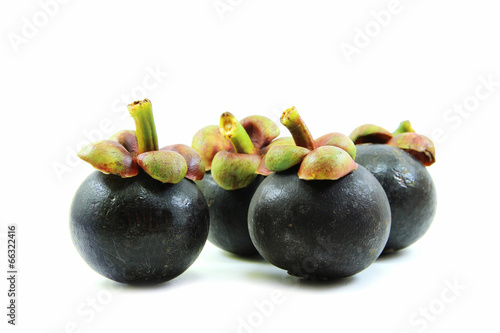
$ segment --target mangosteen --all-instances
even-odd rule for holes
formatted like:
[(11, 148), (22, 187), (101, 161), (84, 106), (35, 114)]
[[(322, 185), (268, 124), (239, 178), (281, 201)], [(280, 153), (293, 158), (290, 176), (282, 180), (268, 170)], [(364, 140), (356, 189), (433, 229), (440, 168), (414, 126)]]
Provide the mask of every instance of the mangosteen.
[(350, 137), (357, 145), (357, 151), (356, 162), (368, 169), (378, 180), (384, 189), (390, 202), (392, 219), (390, 235), (383, 253), (401, 250), (413, 244), (427, 232), (433, 221), (437, 207), (437, 195), (435, 186), (432, 178), (426, 167), (432, 165), (435, 161), (435, 147), (431, 140), (425, 136), (415, 133), (409, 121), (403, 121), (396, 131), (392, 133), (376, 125), (368, 124), (360, 126), (351, 133)]
[(296, 145), (283, 145), (271, 147), (265, 156), (265, 164), (269, 170), (274, 171), (258, 187), (251, 201), (248, 215), (250, 236), (259, 253), (272, 264), (287, 271), (292, 275), (308, 279), (324, 280), (350, 276), (358, 273), (365, 269), (378, 258), (388, 239), (391, 219), (388, 199), (381, 185), (369, 171), (355, 162), (356, 148), (353, 142), (345, 135), (338, 133), (330, 133), (314, 140), (296, 109), (293, 107), (283, 112), (280, 120), (290, 131)]
[(272, 173), (265, 166), (262, 158), (271, 145), (290, 143), (291, 138), (283, 138), (274, 140), (279, 134), (279, 128), (274, 122), (263, 116), (255, 115), (247, 117), (239, 121), (229, 112), (225, 112), (221, 116), (219, 125), (206, 126), (198, 131), (194, 136), (192, 142), (192, 147), (199, 152), (205, 162), (206, 172), (205, 177), (197, 183), (207, 200), (210, 213), (210, 228), (208, 239), (211, 243), (224, 250), (237, 255), (250, 257), (258, 254), (250, 238), (247, 219), (249, 205), (255, 191), (266, 175)]
[(128, 109), (136, 124), (136, 131), (120, 131), (107, 140), (97, 141), (83, 148), (77, 155), (97, 169), (85, 179), (76, 192), (70, 208), (70, 229), (72, 240), (78, 252), (91, 268), (100, 274), (114, 281), (131, 284), (153, 284), (168, 281), (178, 276), (191, 266), (202, 250), (207, 239), (209, 226), (209, 212), (206, 200), (194, 181), (204, 177), (204, 163), (197, 151), (186, 145), (173, 145), (159, 149), (152, 111), (151, 102), (146, 99), (128, 105)]

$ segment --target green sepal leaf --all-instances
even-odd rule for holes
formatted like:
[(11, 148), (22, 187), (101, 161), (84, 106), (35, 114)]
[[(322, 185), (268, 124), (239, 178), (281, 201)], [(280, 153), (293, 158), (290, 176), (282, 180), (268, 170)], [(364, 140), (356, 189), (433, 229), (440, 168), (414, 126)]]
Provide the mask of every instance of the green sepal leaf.
[(271, 148), (275, 146), (295, 146), (294, 138), (290, 137), (283, 137), (274, 140), (268, 145), (260, 150), (260, 152), (262, 156), (261, 161), (257, 170), (257, 173), (261, 175), (267, 176), (273, 173), (273, 171), (269, 170), (266, 165), (266, 158), (265, 156), (270, 149)]
[(346, 151), (340, 148), (333, 146), (324, 146), (317, 148), (307, 155), (302, 162), (298, 174), (299, 178), (305, 180), (336, 180), (348, 174), (357, 168), (358, 165)]
[(151, 177), (164, 183), (178, 183), (184, 178), (187, 172), (187, 165), (186, 161), (182, 155), (174, 151), (167, 151), (151, 151), (140, 154), (137, 157), (137, 162), (145, 172), (149, 174)]
[(385, 129), (379, 126), (371, 124), (366, 124), (358, 127), (348, 136), (355, 144), (370, 143), (385, 143), (393, 137), (392, 133)]
[(191, 146), (199, 153), (205, 165), (206, 171), (210, 170), (212, 165), (212, 161), (215, 155), (220, 151), (234, 151), (233, 147), (230, 141), (225, 138), (221, 133), (218, 125), (211, 125), (203, 128), (198, 131), (193, 137)]
[(278, 145), (270, 148), (265, 157), (265, 165), (270, 171), (277, 172), (286, 170), (295, 165), (299, 164), (310, 151), (309, 149), (303, 147), (295, 146)]
[(398, 127), (392, 134), (394, 136), (404, 133), (411, 132), (415, 132), (415, 131), (412, 126), (410, 121), (409, 120), (405, 120), (400, 123)]
[(315, 140), (317, 147), (324, 146), (333, 146), (341, 148), (347, 152), (353, 159), (355, 159), (357, 150), (356, 146), (352, 140), (344, 134), (335, 132), (331, 133), (325, 135)]
[(415, 157), (426, 166), (432, 165), (436, 161), (435, 154), (435, 147), (432, 141), (426, 136), (411, 132), (408, 132), (397, 135), (387, 142), (387, 145), (397, 147), (406, 151), (411, 154)]
[(120, 144), (134, 157), (138, 155), (138, 141), (136, 136), (136, 132), (132, 130), (121, 130), (112, 135), (109, 139), (110, 140), (118, 142)]
[(220, 151), (215, 156), (212, 162), (212, 166), (211, 173), (216, 183), (223, 188), (227, 190), (232, 190), (242, 188), (248, 186), (257, 176), (256, 172), (262, 157), (258, 155), (252, 154), (241, 154), (224, 151)]
[(138, 174), (139, 170), (136, 162), (130, 153), (121, 145), (118, 142), (110, 140), (101, 140), (92, 143), (84, 147), (77, 155), (83, 160), (89, 163), (98, 170), (106, 174), (113, 174), (121, 176), (123, 178), (132, 177)]
[(269, 149), (274, 146), (285, 145), (291, 146), (295, 146), (295, 143), (293, 138), (291, 137), (281, 137), (283, 138), (279, 138), (273, 141), (268, 145), (260, 150), (261, 155), (266, 154)]
[(205, 164), (200, 155), (196, 150), (186, 145), (182, 144), (174, 144), (161, 148), (160, 151), (173, 151), (178, 153), (183, 156), (186, 162), (187, 166), (187, 172), (185, 177), (189, 179), (198, 181), (204, 178), (205, 172)]

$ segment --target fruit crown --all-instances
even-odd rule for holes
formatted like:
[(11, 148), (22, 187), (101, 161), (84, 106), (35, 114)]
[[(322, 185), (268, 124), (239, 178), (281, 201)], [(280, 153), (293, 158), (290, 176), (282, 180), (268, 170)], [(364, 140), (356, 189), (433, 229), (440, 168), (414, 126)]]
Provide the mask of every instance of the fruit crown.
[(336, 180), (348, 174), (357, 168), (358, 164), (353, 161), (356, 155), (356, 148), (353, 142), (346, 136), (340, 133), (330, 133), (322, 136), (318, 139), (314, 140), (306, 125), (298, 113), (295, 107), (291, 107), (283, 112), (281, 119), (282, 124), (291, 132), (295, 145), (291, 144), (279, 145), (274, 146), (269, 149), (265, 158), (265, 164), (268, 169), (274, 172), (278, 172), (286, 170), (300, 163), (300, 167), (298, 173), (299, 178), (305, 180)]
[(293, 142), (291, 138), (285, 138), (275, 139), (280, 133), (278, 126), (269, 118), (258, 115), (249, 116), (239, 121), (230, 112), (226, 112), (221, 115), (219, 125), (210, 125), (199, 130), (192, 139), (192, 146), (201, 156), (205, 164), (206, 171), (211, 170), (212, 175), (217, 184), (227, 190), (232, 190), (246, 187), (256, 178), (258, 174), (267, 175), (272, 172), (265, 167), (263, 159), (268, 149), (273, 146)]
[(128, 109), (136, 124), (136, 131), (130, 130), (123, 130), (116, 133), (107, 140), (96, 141), (84, 147), (78, 154), (81, 159), (89, 163), (96, 169), (106, 174), (113, 174), (126, 178), (136, 176), (141, 168), (153, 178), (164, 183), (177, 183), (185, 177), (192, 180), (200, 180), (204, 177), (205, 167), (203, 160), (196, 150), (186, 145), (178, 144), (168, 146), (158, 149), (158, 144), (151, 103), (147, 98), (141, 101), (136, 101), (128, 105)]
[(385, 129), (379, 126), (371, 124), (362, 125), (356, 128), (350, 135), (350, 139), (356, 144), (363, 144), (372, 143), (385, 144), (405, 150), (419, 160), (424, 166), (429, 166), (435, 163), (435, 147), (432, 141), (428, 137), (416, 133), (412, 127), (410, 121), (403, 121), (396, 130), (392, 133)]

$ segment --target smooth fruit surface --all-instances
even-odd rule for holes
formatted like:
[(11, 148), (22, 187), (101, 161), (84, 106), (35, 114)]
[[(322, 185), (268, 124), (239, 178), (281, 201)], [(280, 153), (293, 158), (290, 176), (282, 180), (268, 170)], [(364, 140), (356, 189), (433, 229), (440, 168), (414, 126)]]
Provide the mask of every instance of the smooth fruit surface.
[(257, 251), (252, 242), (249, 235), (247, 218), (249, 205), (253, 195), (259, 185), (265, 177), (260, 175), (255, 179), (246, 187), (240, 189), (230, 190), (225, 190), (216, 183), (210, 172), (206, 172), (205, 177), (197, 183), (207, 200), (210, 213), (210, 229), (208, 239), (213, 244), (222, 249), (235, 254), (243, 256), (249, 256), (256, 255)]
[(436, 189), (431, 176), (425, 166), (413, 156), (401, 149), (382, 144), (357, 145), (356, 162), (365, 167), (378, 179), (385, 191), (390, 203), (392, 220), (390, 236), (384, 252), (396, 251), (408, 247), (422, 237), (428, 230), (435, 216), (437, 205), (437, 198)]
[(95, 171), (87, 177), (77, 190), (70, 209), (70, 230), (73, 242), (79, 253), (91, 268), (102, 275), (119, 282), (132, 284), (151, 283), (159, 283), (173, 279), (185, 271), (196, 259), (202, 250), (207, 238), (209, 226), (209, 215), (207, 203), (200, 190), (192, 181), (185, 179), (176, 184), (165, 184), (157, 181), (141, 170), (136, 177), (124, 178)]
[(289, 274), (307, 278), (325, 279), (350, 276), (362, 271), (375, 261), (384, 248), (389, 234), (391, 217), (389, 203), (382, 187), (369, 171), (359, 165), (358, 169), (337, 180), (316, 180), (310, 181), (302, 180), (297, 177), (297, 168), (292, 168), (286, 171), (272, 174), (263, 181), (255, 193), (249, 208), (249, 228), (252, 241), (261, 255), (271, 263), (278, 267), (287, 270)]

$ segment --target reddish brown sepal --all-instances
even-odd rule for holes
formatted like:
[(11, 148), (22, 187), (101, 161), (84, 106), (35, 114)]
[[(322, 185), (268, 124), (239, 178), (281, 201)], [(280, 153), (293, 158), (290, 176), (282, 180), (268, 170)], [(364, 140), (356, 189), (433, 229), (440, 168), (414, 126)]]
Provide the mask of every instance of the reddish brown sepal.
[(266, 117), (258, 115), (253, 115), (245, 118), (240, 121), (241, 124), (249, 136), (255, 148), (259, 149), (266, 146), (280, 134), (279, 128), (273, 121)]
[(355, 144), (370, 143), (379, 143), (383, 144), (390, 140), (393, 136), (391, 132), (379, 126), (371, 124), (366, 124), (358, 127), (348, 136)]
[(265, 163), (265, 157), (264, 155), (261, 159), (258, 167), (256, 173), (260, 175), (267, 176), (273, 173), (272, 171), (268, 169)]
[(187, 165), (187, 172), (185, 177), (189, 179), (198, 181), (204, 178), (205, 172), (205, 164), (200, 155), (196, 150), (186, 145), (182, 144), (174, 144), (161, 148), (160, 151), (174, 151), (178, 153), (183, 156), (186, 161)]
[(317, 139), (315, 141), (317, 147), (324, 146), (333, 146), (338, 147), (344, 150), (355, 160), (357, 150), (355, 144), (350, 138), (345, 135), (341, 133), (334, 132), (324, 135)]
[(232, 145), (230, 141), (225, 138), (220, 132), (219, 126), (215, 125), (211, 125), (203, 128), (198, 131), (194, 136), (192, 140), (192, 146), (200, 155), (205, 165), (206, 171), (211, 170), (212, 161), (215, 155), (220, 151), (228, 151), (233, 152), (234, 150)]
[(435, 161), (435, 147), (432, 141), (428, 137), (415, 133), (409, 132), (397, 135), (387, 142), (387, 145), (397, 147), (406, 151), (411, 154), (426, 166), (432, 165)]
[(81, 159), (87, 162), (100, 171), (106, 174), (113, 174), (121, 176), (123, 178), (132, 177), (138, 174), (139, 170), (136, 162), (129, 152), (121, 145), (118, 142), (110, 140), (100, 140), (102, 141), (97, 141), (86, 146), (77, 154)]
[(115, 141), (122, 145), (133, 157), (136, 157), (138, 153), (138, 141), (136, 136), (136, 132), (132, 130), (122, 130), (110, 136), (109, 140)]

